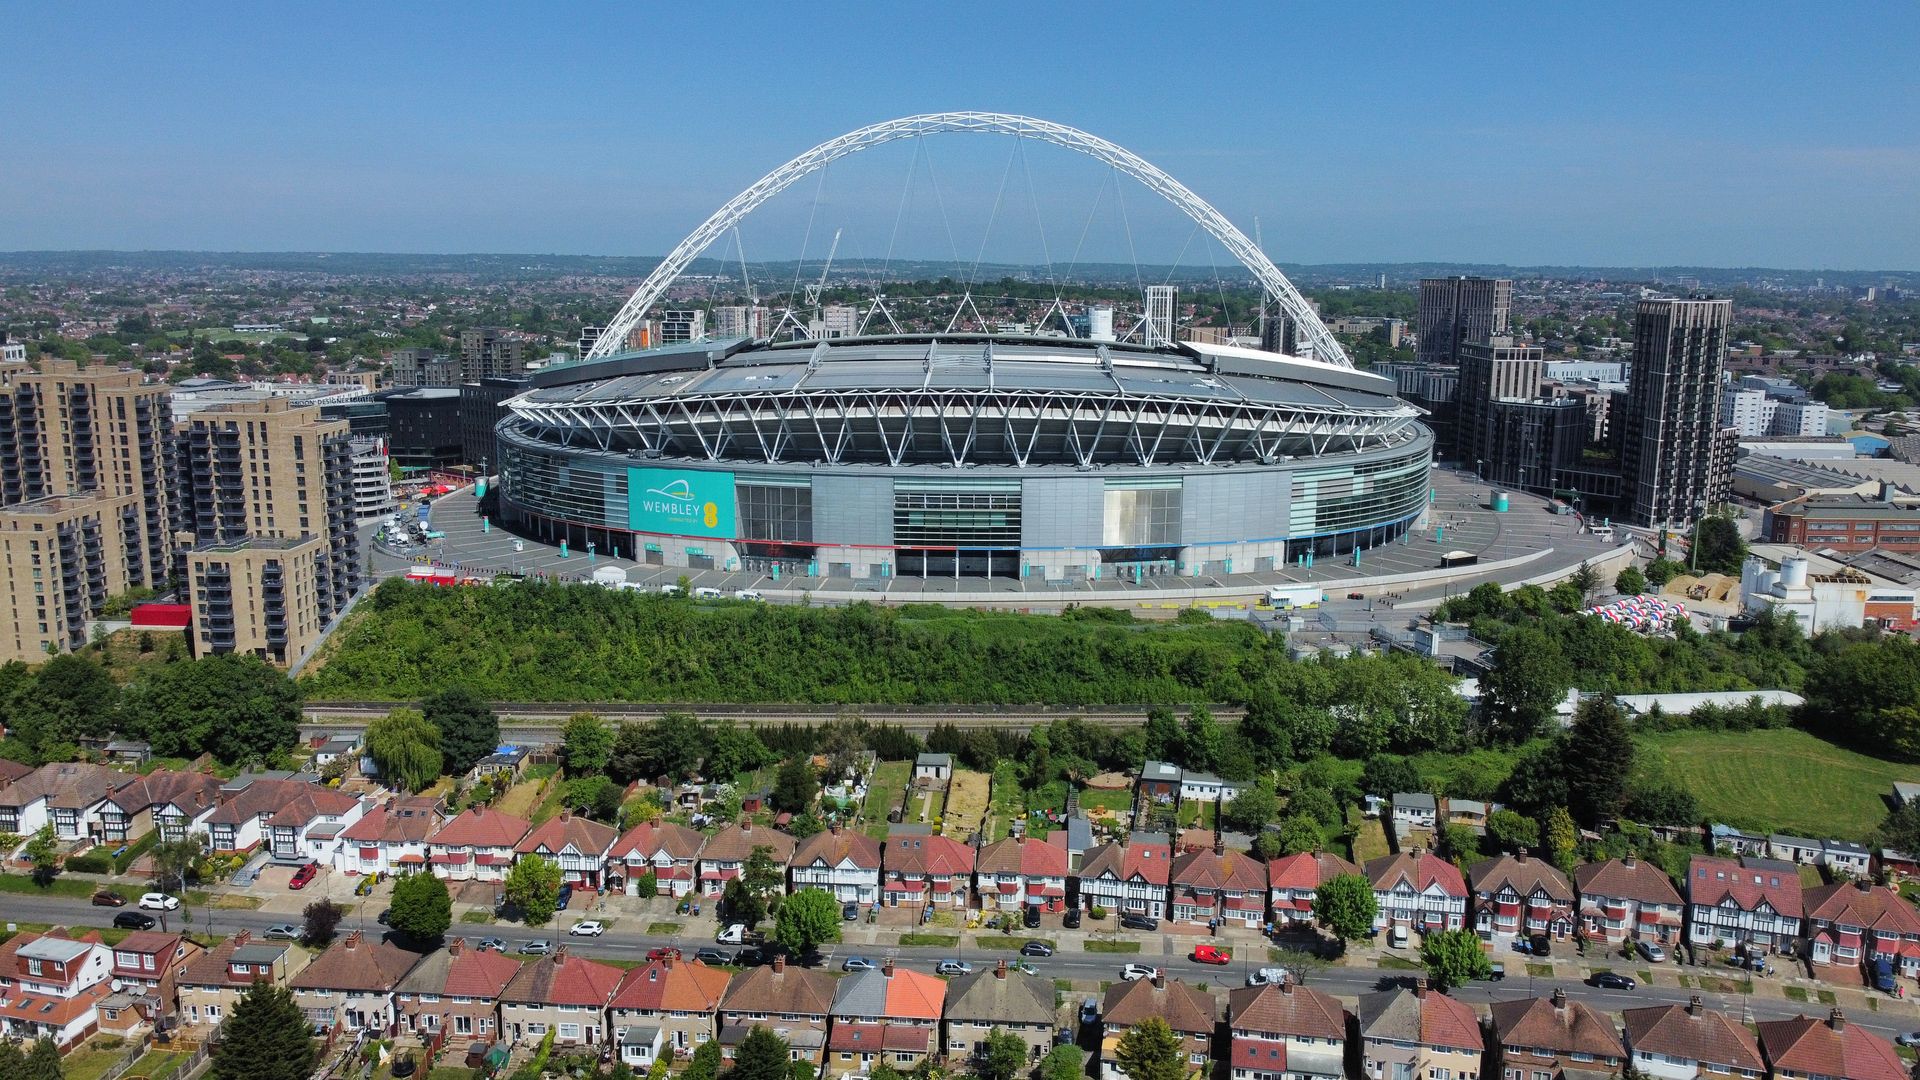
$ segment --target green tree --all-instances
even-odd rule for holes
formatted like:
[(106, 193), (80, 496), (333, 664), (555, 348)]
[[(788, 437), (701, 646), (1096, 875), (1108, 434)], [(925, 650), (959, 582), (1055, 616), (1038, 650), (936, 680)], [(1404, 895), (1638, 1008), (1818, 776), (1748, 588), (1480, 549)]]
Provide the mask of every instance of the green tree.
[(101, 664), (78, 654), (62, 654), (48, 660), (34, 671), (31, 681), (19, 689), (7, 718), (8, 733), (29, 745), (45, 760), (64, 760), (73, 756), (71, 748), (82, 737), (107, 735), (114, 727), (116, 706), (121, 696), (120, 689)]
[(755, 729), (738, 725), (730, 721), (722, 721), (703, 727), (706, 751), (705, 772), (708, 778), (721, 782), (737, 782), (739, 778), (772, 762), (775, 758)]
[(1629, 789), (1623, 811), (1628, 819), (1641, 824), (1674, 826), (1697, 825), (1702, 821), (1702, 812), (1697, 800), (1690, 790), (1678, 784), (1648, 782)]
[(1028, 1055), (1028, 1045), (1019, 1037), (996, 1027), (991, 1030), (978, 1048), (975, 1067), (976, 1075), (983, 1080), (1013, 1080), (1026, 1066)]
[(744, 924), (750, 929), (755, 927), (766, 918), (767, 906), (765, 899), (748, 888), (742, 878), (737, 877), (728, 881), (723, 890), (721, 898), (726, 920)]
[(1317, 923), (1343, 942), (1350, 942), (1365, 937), (1373, 928), (1378, 911), (1376, 897), (1368, 878), (1357, 874), (1338, 874), (1321, 883), (1314, 894), (1313, 913)]
[(1564, 740), (1563, 760), (1578, 766), (1567, 771), (1568, 806), (1576, 821), (1592, 828), (1619, 815), (1634, 762), (1634, 741), (1618, 704), (1611, 696), (1592, 698), (1582, 703)]
[(196, 877), (200, 864), (206, 853), (207, 836), (202, 833), (190, 833), (176, 840), (156, 842), (149, 850), (148, 855), (154, 878), (164, 891), (183, 890), (188, 880)]
[(35, 1040), (25, 1057), (21, 1080), (62, 1080), (63, 1073), (60, 1051), (52, 1038), (43, 1036)]
[(1388, 755), (1375, 755), (1367, 760), (1360, 776), (1359, 784), (1363, 792), (1386, 798), (1403, 793), (1423, 793), (1428, 791), (1428, 782), (1415, 764), (1403, 757)]
[[(1070, 1044), (1061, 1044), (1053, 1047), (1041, 1061), (1038, 1074), (1039, 1080), (1080, 1080), (1084, 1076), (1083, 1053), (1077, 1047)], [(871, 1080), (878, 1080), (877, 1074)]]
[(771, 795), (771, 804), (775, 810), (796, 814), (810, 806), (819, 793), (819, 778), (814, 768), (804, 755), (796, 755), (783, 763), (778, 771)]
[(563, 804), (598, 821), (611, 822), (617, 817), (622, 805), (623, 788), (605, 775), (591, 775), (568, 780), (563, 787), (562, 796)]
[(790, 1049), (786, 1041), (764, 1026), (755, 1025), (741, 1042), (736, 1052), (733, 1066), (725, 1073), (726, 1080), (789, 1080)]
[(302, 943), (311, 948), (322, 948), (333, 939), (339, 924), (347, 913), (342, 906), (329, 900), (322, 899), (308, 903), (303, 911)]
[(451, 899), (445, 881), (433, 874), (423, 872), (404, 876), (394, 884), (390, 904), (389, 924), (396, 931), (419, 942), (432, 941), (443, 937), (451, 925)]
[(297, 744), (301, 714), (299, 690), (287, 675), (253, 654), (225, 653), (154, 667), (128, 689), (122, 704), (122, 731), (147, 741), (157, 756), (192, 758), (206, 751), (229, 765), (260, 764)]
[(1686, 564), (1663, 557), (1657, 557), (1649, 563), (1644, 572), (1644, 577), (1649, 586), (1656, 590), (1663, 587), (1674, 578), (1687, 572)]
[(828, 827), (814, 808), (810, 807), (801, 812), (790, 821), (786, 831), (797, 840), (804, 840), (823, 831)]
[(1573, 672), (1556, 640), (1537, 628), (1521, 626), (1504, 636), (1493, 653), (1494, 668), (1481, 678), (1481, 720), (1490, 741), (1498, 743), (1520, 743), (1532, 737), (1544, 727), (1572, 684)]
[(464, 774), (483, 758), (494, 752), (500, 744), (498, 719), (487, 702), (465, 685), (456, 684), (427, 697), (420, 706), (424, 718), (440, 732), (440, 744), (446, 771), (455, 776)]
[(1256, 833), (1266, 825), (1278, 819), (1280, 806), (1278, 798), (1270, 784), (1264, 782), (1242, 791), (1236, 798), (1220, 807), (1219, 817), (1222, 827), (1241, 832)]
[(1599, 573), (1590, 565), (1582, 562), (1567, 580), (1579, 594), (1582, 605), (1600, 587)]
[(561, 729), (561, 755), (567, 775), (577, 777), (606, 771), (611, 756), (615, 735), (601, 718), (593, 714), (584, 712), (572, 715)]
[(1637, 566), (1630, 563), (1615, 577), (1615, 591), (1625, 595), (1637, 595), (1645, 592), (1648, 587), (1648, 582), (1644, 574)]
[(59, 872), (61, 864), (60, 845), (54, 826), (50, 823), (42, 826), (25, 845), (23, 853), (32, 866), (32, 879), (43, 887), (50, 885)]
[(405, 791), (419, 791), (433, 784), (443, 773), (444, 760), (440, 747), (440, 730), (427, 722), (418, 709), (398, 708), (370, 723), (365, 732), (366, 750), (382, 779)]
[(1909, 853), (1920, 851), (1920, 801), (1908, 801), (1890, 813), (1879, 829), (1878, 836), (1881, 845)]
[(556, 862), (537, 855), (524, 855), (517, 860), (505, 879), (504, 896), (528, 926), (545, 925), (554, 915), (562, 882), (562, 871)]
[(1180, 1043), (1165, 1020), (1158, 1016), (1150, 1016), (1128, 1030), (1120, 1039), (1115, 1050), (1116, 1062), (1130, 1080), (1185, 1080), (1187, 1073), (1186, 1059)]
[(1737, 576), (1741, 573), (1747, 554), (1747, 547), (1733, 520), (1719, 516), (1708, 516), (1696, 525), (1693, 538), (1694, 549), (1689, 564), (1702, 573), (1717, 573)]
[(1549, 858), (1565, 873), (1571, 874), (1577, 861), (1578, 832), (1571, 814), (1564, 806), (1554, 806), (1547, 814), (1544, 822), (1543, 837)]
[(1491, 975), (1491, 962), (1476, 935), (1470, 929), (1431, 931), (1424, 936), (1422, 946), (1422, 959), (1431, 982), (1442, 991), (1461, 986), (1471, 981), (1488, 979)]
[(1537, 821), (1514, 810), (1502, 809), (1490, 813), (1487, 824), (1487, 837), (1501, 851), (1514, 852), (1523, 847), (1536, 851), (1540, 849), (1540, 829)]
[(0, 1040), (0, 1077), (8, 1080), (24, 1076), (26, 1057), (13, 1040)]
[(1324, 846), (1324, 835), (1320, 823), (1311, 816), (1303, 814), (1292, 814), (1280, 820), (1277, 830), (1280, 853), (1286, 855), (1315, 851)]
[(319, 1055), (306, 1017), (289, 990), (259, 979), (232, 1007), (213, 1052), (210, 1070), (211, 1080), (306, 1080), (314, 1073)]
[(798, 957), (810, 955), (822, 944), (841, 941), (841, 905), (826, 891), (814, 887), (797, 891), (781, 902), (775, 921), (774, 939), (792, 955)]
[(1303, 786), (1293, 792), (1288, 802), (1287, 811), (1290, 815), (1307, 815), (1323, 825), (1338, 825), (1344, 820), (1338, 803), (1330, 791), (1320, 786)]
[(680, 1080), (717, 1080), (723, 1057), (719, 1041), (715, 1039), (710, 1039), (698, 1044), (685, 1071), (681, 1075)]

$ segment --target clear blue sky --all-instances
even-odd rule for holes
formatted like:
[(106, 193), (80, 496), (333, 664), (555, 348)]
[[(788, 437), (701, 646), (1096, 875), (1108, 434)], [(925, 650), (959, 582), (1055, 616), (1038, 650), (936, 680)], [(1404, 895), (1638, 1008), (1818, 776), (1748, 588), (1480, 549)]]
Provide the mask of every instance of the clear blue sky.
[[(1250, 232), (1258, 216), (1269, 253), (1282, 262), (1447, 261), (1915, 269), (1920, 254), (1920, 3), (1276, 4), (1237, 6), (994, 3), (858, 6), (455, 4), (40, 4), (0, 1), (0, 249), (123, 248), (660, 254), (759, 174), (815, 143), (881, 118), (945, 109), (994, 109), (1055, 119), (1110, 138), (1168, 170)], [(807, 254), (818, 258), (834, 226), (847, 229), (842, 255), (883, 256), (899, 216), (898, 255), (974, 258), (1003, 175), (1012, 175), (985, 252), (988, 259), (1038, 259), (1037, 216), (1056, 262), (1081, 243), (1081, 258), (1127, 259), (1127, 224), (1143, 262), (1173, 262), (1191, 231), (1132, 185), (1121, 222), (1103, 169), (1049, 146), (1013, 155), (1010, 139), (946, 136), (866, 154), (829, 170)], [(814, 198), (810, 179), (742, 226), (749, 258), (795, 257)], [(1183, 261), (1206, 263), (1205, 243), (1194, 239)]]

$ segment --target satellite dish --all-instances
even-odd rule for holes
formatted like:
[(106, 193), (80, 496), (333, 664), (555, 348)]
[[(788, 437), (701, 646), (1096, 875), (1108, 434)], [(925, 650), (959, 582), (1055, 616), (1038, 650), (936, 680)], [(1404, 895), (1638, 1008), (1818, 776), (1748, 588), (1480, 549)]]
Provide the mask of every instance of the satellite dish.
[(121, 992), (124, 987), (124, 983), (122, 979), (115, 978), (110, 980), (110, 990), (116, 993)]

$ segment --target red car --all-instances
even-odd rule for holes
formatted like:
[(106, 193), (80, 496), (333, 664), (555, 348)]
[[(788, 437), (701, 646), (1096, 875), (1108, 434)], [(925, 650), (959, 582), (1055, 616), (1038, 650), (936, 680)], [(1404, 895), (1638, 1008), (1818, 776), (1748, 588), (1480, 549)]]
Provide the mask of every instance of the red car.
[(320, 868), (318, 862), (309, 862), (298, 869), (290, 880), (290, 888), (297, 890), (302, 889), (317, 876)]
[(1194, 962), (1215, 965), (1226, 965), (1231, 963), (1231, 956), (1229, 950), (1213, 945), (1202, 944), (1195, 947), (1189, 958)]
[(669, 946), (658, 946), (649, 950), (646, 957), (649, 962), (658, 961), (670, 957), (676, 960), (680, 959), (682, 954), (680, 949)]

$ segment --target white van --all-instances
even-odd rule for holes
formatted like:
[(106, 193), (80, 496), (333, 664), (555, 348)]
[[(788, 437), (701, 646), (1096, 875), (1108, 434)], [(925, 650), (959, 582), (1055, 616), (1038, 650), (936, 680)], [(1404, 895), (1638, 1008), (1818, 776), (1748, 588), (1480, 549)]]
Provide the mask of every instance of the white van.
[(746, 929), (743, 923), (734, 923), (719, 931), (715, 939), (717, 943), (738, 945), (743, 943)]
[(699, 599), (720, 599), (723, 595), (722, 590), (711, 587), (697, 587), (693, 589), (693, 597)]
[(763, 600), (763, 596), (758, 590), (748, 588), (735, 590), (734, 598), (738, 600), (749, 601), (759, 601)]
[(1389, 946), (1398, 949), (1407, 947), (1409, 939), (1408, 928), (1401, 926), (1394, 926), (1389, 933)]
[(675, 583), (664, 584), (659, 586), (659, 593), (663, 595), (680, 595), (681, 589), (679, 585)]

